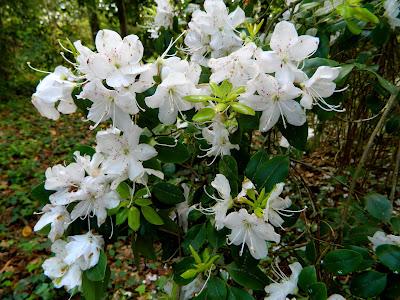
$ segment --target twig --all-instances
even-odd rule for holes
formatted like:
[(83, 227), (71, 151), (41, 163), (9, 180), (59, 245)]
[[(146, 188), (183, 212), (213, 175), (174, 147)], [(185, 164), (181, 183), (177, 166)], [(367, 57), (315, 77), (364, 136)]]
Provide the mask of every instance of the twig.
[(393, 202), (395, 197), (396, 189), (398, 178), (399, 169), (400, 165), (400, 140), (399, 138), (399, 143), (398, 145), (396, 159), (394, 171), (392, 179), (392, 186), (390, 195), (389, 199)]
[[(397, 94), (398, 96), (398, 90), (396, 93), (391, 95), (386, 105), (386, 108), (378, 122), (368, 141), (361, 158), (355, 171), (352, 181), (350, 185), (349, 195), (351, 198), (351, 196), (354, 192), (355, 187), (357, 182), (357, 178), (358, 178), (368, 158), (369, 153), (374, 143), (374, 140), (377, 135), (380, 131), (384, 124), (389, 114), (389, 113), (396, 102)], [(346, 207), (348, 206), (347, 204)], [(343, 220), (345, 219), (344, 217)]]

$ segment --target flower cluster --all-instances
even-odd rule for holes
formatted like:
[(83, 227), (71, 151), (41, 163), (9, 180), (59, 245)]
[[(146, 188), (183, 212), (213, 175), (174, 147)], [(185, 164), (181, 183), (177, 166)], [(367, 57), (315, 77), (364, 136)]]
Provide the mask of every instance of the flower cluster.
[[(185, 59), (168, 53), (181, 36), (171, 44), (161, 56), (147, 63), (143, 61), (144, 48), (137, 35), (129, 35), (123, 38), (116, 32), (102, 29), (97, 33), (94, 52), (77, 40), (71, 49), (66, 49), (77, 61), (71, 62), (73, 69), (59, 66), (41, 81), (32, 97), (32, 102), (42, 116), (56, 120), (63, 114), (75, 113), (78, 104), (89, 101), (86, 119), (92, 122), (91, 130), (103, 122), (112, 126), (97, 132), (95, 152), (92, 156), (74, 153), (75, 161), (67, 166), (57, 165), (47, 169), (44, 189), (54, 192), (49, 197), (50, 203), (42, 207), (43, 214), (35, 227), (36, 232), (50, 225), (49, 239), (53, 242), (52, 251), (55, 255), (44, 263), (45, 274), (53, 280), (56, 287), (64, 286), (69, 290), (81, 286), (81, 273), (97, 265), (104, 242), (101, 237), (93, 234), (90, 228), (90, 219), (96, 217), (98, 227), (105, 223), (109, 209), (119, 208), (122, 200), (117, 190), (121, 183), (129, 183), (131, 196), (129, 207), (139, 221), (138, 209), (130, 208), (136, 184), (147, 187), (150, 175), (164, 180), (164, 175), (161, 171), (148, 167), (142, 163), (158, 157), (153, 132), (146, 133), (135, 123), (148, 110), (156, 114), (162, 127), (180, 129), (188, 124), (193, 125), (192, 135), (208, 144), (199, 157), (211, 157), (213, 162), (220, 156), (230, 155), (232, 150), (239, 150), (239, 145), (231, 141), (232, 134), (238, 131), (238, 119), (241, 115), (256, 116), (258, 111), (260, 131), (269, 131), (281, 118), (284, 126), (288, 124), (300, 126), (306, 122), (306, 111), (316, 105), (326, 110), (340, 110), (324, 100), (336, 91), (335, 79), (339, 76), (340, 69), (320, 65), (312, 75), (302, 70), (305, 61), (317, 51), (319, 41), (316, 37), (298, 34), (294, 25), (286, 21), (278, 22), (268, 45), (259, 46), (250, 39), (241, 39), (238, 30), (245, 19), (244, 11), (238, 7), (230, 13), (222, 0), (205, 0), (203, 10), (195, 8), (184, 41), (189, 58)], [(283, 227), (284, 217), (296, 212), (288, 209), (292, 204), (290, 198), (280, 198), (284, 183), (279, 183), (270, 191), (260, 190), (248, 179), (244, 179), (241, 192), (232, 196), (229, 180), (222, 174), (217, 174), (211, 184), (219, 195), (211, 197), (217, 202), (211, 207), (195, 206), (199, 210), (214, 217), (215, 229), (229, 228), (228, 243), (241, 246), (241, 255), (246, 244), (255, 259), (266, 258), (268, 249), (266, 241), (280, 243), (280, 235), (275, 230)], [(168, 1), (158, 0), (155, 26), (168, 28), (172, 26), (173, 8)], [(86, 234), (69, 236), (70, 224), (79, 219), (87, 219), (89, 230)], [(186, 232), (188, 228), (187, 214), (194, 208), (186, 202), (178, 205), (178, 222)], [(202, 68), (208, 68), (211, 74), (207, 83), (201, 83)], [(141, 211), (156, 214), (155, 210), (149, 208)], [(142, 201), (142, 206), (151, 205), (151, 201), (147, 199), (146, 204)], [(293, 266), (292, 271), (297, 274), (298, 266)], [(296, 284), (292, 283), (287, 289), (291, 291)], [(275, 288), (271, 287), (268, 292), (273, 294)], [(188, 191), (184, 186), (186, 201)]]

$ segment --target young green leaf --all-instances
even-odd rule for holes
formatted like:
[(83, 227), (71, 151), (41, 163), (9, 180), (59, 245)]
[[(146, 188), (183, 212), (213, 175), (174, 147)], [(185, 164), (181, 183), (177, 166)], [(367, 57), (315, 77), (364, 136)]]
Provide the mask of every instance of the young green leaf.
[(163, 225), (164, 223), (160, 216), (158, 214), (152, 207), (148, 206), (142, 206), (141, 209), (143, 215), (148, 222), (155, 225)]
[(235, 111), (242, 114), (254, 116), (255, 115), (255, 111), (251, 108), (248, 106), (241, 103), (235, 102), (230, 104), (231, 108)]
[(140, 213), (138, 209), (134, 206), (133, 206), (129, 208), (128, 215), (128, 223), (129, 227), (133, 230), (136, 231), (139, 229), (140, 225)]
[(209, 121), (213, 119), (216, 113), (214, 109), (212, 108), (206, 107), (197, 112), (193, 117), (192, 120), (196, 122), (204, 122)]

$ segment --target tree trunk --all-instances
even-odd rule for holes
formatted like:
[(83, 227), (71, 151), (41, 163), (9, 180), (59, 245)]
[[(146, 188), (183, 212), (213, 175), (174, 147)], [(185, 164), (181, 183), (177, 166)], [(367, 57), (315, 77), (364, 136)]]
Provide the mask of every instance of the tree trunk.
[(95, 38), (97, 33), (100, 29), (99, 22), (96, 10), (96, 0), (88, 0), (87, 3), (86, 7), (88, 14), (90, 27), (93, 41), (95, 44)]
[(116, 0), (116, 4), (118, 9), (118, 17), (120, 25), (120, 33), (122, 37), (125, 37), (127, 34), (127, 27), (126, 12), (125, 7), (124, 0)]

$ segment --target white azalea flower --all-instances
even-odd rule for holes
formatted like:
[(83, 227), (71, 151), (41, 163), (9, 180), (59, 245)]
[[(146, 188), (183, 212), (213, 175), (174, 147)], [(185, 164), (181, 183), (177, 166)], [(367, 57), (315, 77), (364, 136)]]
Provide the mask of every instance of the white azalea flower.
[(302, 269), (301, 263), (296, 262), (295, 263), (288, 265), (292, 272), (291, 276), (288, 279), (283, 272), (277, 273), (282, 279), (280, 283), (272, 283), (265, 287), (265, 291), (269, 296), (265, 297), (264, 300), (286, 300), (288, 295), (292, 295), (296, 294), (298, 290), (297, 286), (298, 278)]
[(228, 55), (242, 46), (242, 41), (235, 31), (235, 28), (245, 21), (245, 16), (244, 11), (238, 7), (234, 11), (229, 14), (228, 9), (222, 0), (205, 0), (204, 5), (205, 11), (197, 10), (193, 12), (192, 18), (188, 25), (189, 29), (184, 41), (191, 55), (191, 59), (203, 65), (207, 65), (207, 55), (211, 53), (211, 57), (218, 58)]
[(100, 256), (100, 252), (104, 245), (104, 239), (99, 235), (95, 235), (91, 232), (86, 233), (86, 234), (70, 236), (68, 242), (65, 246), (65, 251), (64, 262), (69, 265), (76, 263), (80, 266), (81, 270), (86, 270), (91, 268), (97, 264)]
[(70, 196), (79, 189), (80, 185), (83, 180), (85, 176), (85, 170), (80, 164), (76, 163), (72, 163), (67, 166), (58, 165), (48, 168), (45, 173), (46, 177), (45, 185), (45, 189), (48, 190), (57, 191), (50, 195), (49, 199), (52, 204), (57, 205), (66, 205), (70, 203)]
[(155, 0), (155, 1), (157, 5), (156, 15), (154, 21), (155, 28), (156, 27), (172, 28), (173, 23), (174, 11), (173, 7), (168, 0)]
[(375, 251), (378, 246), (386, 244), (395, 245), (400, 246), (400, 236), (390, 235), (392, 234), (387, 235), (387, 234), (381, 231), (377, 231), (372, 237), (368, 237), (368, 238), (372, 243), (372, 247), (374, 251)]
[(299, 70), (297, 68), (300, 62), (314, 54), (317, 49), (319, 44), (319, 40), (318, 38), (306, 35), (298, 36), (295, 26), (291, 23), (286, 21), (282, 21), (277, 24), (271, 37), (270, 46), (273, 51), (262, 51), (258, 50), (256, 53), (256, 59), (261, 69), (266, 73), (276, 73), (276, 76), (284, 81), (294, 81)]
[(211, 68), (212, 73), (210, 77), (210, 82), (219, 83), (226, 79), (230, 81), (235, 87), (244, 86), (259, 73), (259, 69), (256, 61), (252, 58), (257, 47), (254, 43), (249, 43), (228, 56), (216, 59), (212, 58), (207, 65)]
[(87, 62), (89, 68), (93, 74), (93, 77), (106, 80), (107, 85), (111, 87), (116, 87), (127, 86), (134, 81), (137, 75), (145, 71), (149, 67), (143, 66), (140, 62), (143, 55), (143, 46), (137, 35), (129, 35), (123, 38), (116, 32), (109, 30), (101, 30), (97, 33), (95, 42), (98, 53), (93, 54)]
[(212, 146), (208, 149), (203, 150), (208, 152), (203, 156), (213, 157), (214, 156), (215, 158), (219, 156), (230, 155), (230, 151), (233, 149), (239, 150), (239, 145), (232, 144), (229, 139), (229, 131), (221, 121), (216, 118), (209, 126), (202, 129), (202, 135), (207, 142), (207, 143)]
[(228, 179), (222, 174), (217, 174), (211, 184), (214, 189), (217, 190), (219, 197), (217, 197), (210, 195), (205, 191), (207, 195), (211, 198), (217, 202), (213, 207), (204, 208), (200, 206), (198, 210), (205, 214), (214, 215), (215, 223), (216, 230), (220, 230), (224, 227), (224, 223), (228, 209), (232, 206), (233, 200), (230, 194), (231, 190)]
[(239, 199), (247, 196), (247, 191), (255, 189), (255, 187), (253, 183), (247, 178), (246, 177), (242, 183), (242, 190), (241, 190), (236, 198)]
[(62, 240), (56, 240), (52, 245), (51, 249), (55, 256), (45, 260), (42, 265), (45, 275), (52, 279), (54, 284), (57, 289), (63, 286), (69, 291), (76, 287), (80, 287), (82, 280), (82, 271), (77, 263), (68, 264), (63, 260), (67, 254), (65, 247), (67, 243)]
[(83, 46), (81, 41), (79, 40), (74, 42), (74, 46), (78, 54), (75, 59), (76, 59), (76, 69), (82, 74), (84, 74), (84, 76), (87, 80), (91, 81), (92, 80), (98, 79), (94, 73), (91, 69), (89, 63), (91, 62), (93, 55), (94, 57), (95, 52), (94, 52), (85, 46)]
[(338, 76), (340, 72), (340, 67), (333, 68), (326, 66), (320, 66), (316, 71), (311, 78), (304, 77), (304, 80), (300, 85), (303, 91), (302, 100), (301, 98), (300, 104), (306, 109), (312, 109), (313, 105), (317, 105), (325, 110), (329, 110), (340, 111), (337, 106), (329, 104), (323, 98), (327, 98), (333, 95), (336, 90), (336, 85), (334, 81)]
[(92, 106), (89, 108), (89, 112), (87, 118), (95, 123), (95, 127), (101, 122), (105, 121), (111, 118), (113, 121), (114, 126), (123, 130), (128, 127), (131, 122), (130, 114), (134, 115), (139, 112), (139, 109), (135, 97), (135, 93), (132, 93), (123, 89), (119, 90), (113, 90), (107, 89), (98, 79), (85, 84), (82, 91), (77, 97), (83, 99), (88, 99), (93, 102)]
[(105, 177), (101, 178), (94, 178), (90, 176), (86, 176), (82, 182), (79, 190), (71, 195), (70, 200), (73, 201), (79, 201), (72, 211), (70, 217), (74, 220), (80, 217), (96, 216), (98, 225), (101, 226), (105, 222), (107, 215), (107, 209), (111, 209), (117, 207), (121, 200), (118, 193), (114, 190), (111, 190), (110, 185), (104, 182)]
[(188, 228), (188, 217), (189, 213), (196, 207), (194, 205), (190, 206), (189, 205), (188, 200), (189, 202), (189, 195), (190, 189), (186, 183), (182, 183), (181, 185), (183, 189), (183, 193), (185, 198), (185, 201), (177, 204), (176, 207), (176, 214), (173, 211), (170, 216), (171, 216), (172, 221), (173, 219), (174, 221), (177, 214), (178, 220), (179, 227), (180, 226), (183, 230), (185, 232), (187, 232)]
[[(32, 96), (32, 102), (41, 115), (52, 120), (57, 120), (60, 116), (60, 112), (64, 114), (70, 114), (75, 112), (77, 107), (76, 106), (71, 95), (76, 84), (73, 80), (73, 75), (70, 70), (62, 66), (57, 66), (54, 71), (41, 80), (36, 89), (36, 91)], [(57, 101), (59, 103), (56, 108)]]
[(238, 212), (232, 212), (226, 216), (224, 223), (225, 227), (231, 229), (231, 233), (228, 236), (230, 243), (236, 245), (242, 245), (241, 248), (240, 255), (243, 253), (244, 245), (247, 244), (251, 254), (255, 259), (266, 258), (268, 251), (266, 241), (272, 241), (279, 243), (280, 239), (280, 235), (275, 232), (273, 226), (267, 223), (265, 223), (263, 219), (259, 218), (254, 214), (249, 214), (246, 209), (241, 208)]
[(51, 224), (51, 229), (48, 236), (52, 242), (61, 237), (68, 226), (71, 220), (70, 216), (65, 206), (59, 205), (61, 206), (55, 206), (50, 204), (46, 204), (42, 210), (44, 213), (34, 227), (34, 231), (38, 231), (45, 227), (46, 225)]
[(86, 172), (89, 176), (94, 177), (105, 176), (104, 171), (101, 166), (102, 161), (103, 163), (104, 157), (99, 153), (94, 153), (92, 157), (88, 156), (90, 155), (85, 155), (81, 156), (79, 151), (75, 151), (74, 153), (75, 161), (83, 167)]
[[(100, 153), (104, 156), (103, 168), (108, 175), (114, 175), (120, 177), (126, 177), (118, 179), (120, 182), (128, 178), (134, 182), (144, 175), (146, 171), (142, 164), (142, 162), (150, 159), (157, 155), (156, 149), (149, 145), (138, 142), (143, 129), (132, 123), (130, 127), (122, 136), (118, 129), (110, 129), (98, 132), (96, 137), (97, 141), (96, 151)], [(113, 187), (117, 187), (113, 183)]]
[(295, 98), (301, 95), (302, 91), (290, 82), (284, 83), (280, 82), (271, 75), (259, 74), (249, 85), (249, 89), (258, 93), (258, 95), (253, 95), (249, 92), (244, 96), (241, 97), (241, 102), (253, 108), (254, 110), (263, 112), (261, 117), (259, 126), (260, 130), (264, 132), (270, 130), (278, 121), (281, 115), (283, 122), (286, 127), (286, 122), (296, 126), (300, 126), (304, 124), (306, 120), (306, 116), (299, 103), (293, 100)]
[(400, 13), (400, 1), (398, 0), (385, 0), (384, 5), (385, 10), (385, 14), (384, 14), (388, 19), (388, 21), (392, 29), (395, 29), (396, 27), (400, 27), (400, 18), (397, 17)]
[(266, 206), (263, 212), (263, 216), (265, 221), (271, 223), (273, 226), (282, 228), (284, 221), (281, 217), (281, 215), (286, 216), (291, 216), (287, 214), (293, 212), (286, 209), (292, 205), (291, 201), (288, 197), (282, 198), (279, 196), (282, 192), (284, 187), (284, 183), (278, 183), (270, 193), (267, 201)]
[(345, 300), (347, 299), (342, 296), (343, 295), (338, 294), (331, 294), (333, 295), (329, 296), (327, 300)]

